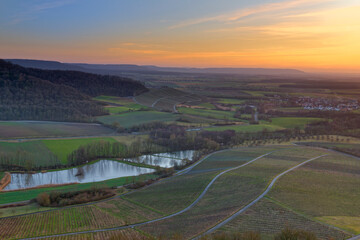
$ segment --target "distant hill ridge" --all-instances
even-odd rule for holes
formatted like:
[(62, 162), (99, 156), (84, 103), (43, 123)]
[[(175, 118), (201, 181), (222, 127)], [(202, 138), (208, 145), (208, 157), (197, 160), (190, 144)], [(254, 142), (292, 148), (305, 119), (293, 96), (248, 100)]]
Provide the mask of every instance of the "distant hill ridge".
[(143, 66), (127, 64), (96, 64), (74, 63), (64, 63), (53, 61), (36, 60), (16, 59), (7, 59), (7, 61), (26, 67), (45, 69), (54, 70), (73, 70), (93, 73), (106, 74), (112, 74), (116, 75), (122, 72), (161, 72), (184, 73), (218, 74), (229, 74), (252, 75), (294, 75), (305, 74), (305, 72), (299, 70), (293, 69), (284, 69), (262, 68), (189, 68), (167, 67), (147, 66)]

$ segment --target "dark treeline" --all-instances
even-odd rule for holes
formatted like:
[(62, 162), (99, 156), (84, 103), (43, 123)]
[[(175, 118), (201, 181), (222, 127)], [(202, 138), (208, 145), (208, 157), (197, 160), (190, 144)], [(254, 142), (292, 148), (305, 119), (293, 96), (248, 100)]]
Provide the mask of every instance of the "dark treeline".
[(108, 114), (104, 109), (102, 105), (92, 100), (90, 96), (100, 95), (131, 96), (139, 92), (146, 91), (146, 88), (141, 84), (132, 80), (91, 74), (78, 72), (62, 71), (48, 71), (37, 69), (28, 69), (0, 60), (0, 120), (43, 120), (66, 121), (87, 121), (93, 116), (99, 116)]
[(285, 88), (292, 88), (311, 89), (337, 89), (335, 90), (344, 89), (360, 89), (360, 85), (359, 83), (351, 82), (339, 82), (319, 81), (312, 81), (307, 83), (306, 83), (286, 84), (281, 85), (278, 87)]
[(326, 134), (351, 136), (356, 137), (360, 137), (360, 132), (354, 130), (360, 129), (360, 115), (352, 113), (340, 113), (342, 114), (337, 114), (330, 118), (330, 120), (325, 122), (321, 122), (310, 124), (305, 128), (305, 132), (309, 134), (316, 135)]
[(36, 199), (37, 203), (41, 206), (46, 207), (60, 207), (77, 204), (81, 204), (94, 201), (97, 201), (114, 196), (115, 194), (113, 190), (104, 188), (92, 188), (88, 189), (79, 191), (67, 192), (58, 192), (54, 191), (49, 194), (44, 192), (38, 195)]
[(120, 133), (124, 133), (143, 132), (147, 132), (151, 131), (155, 129), (160, 129), (165, 128), (169, 125), (167, 123), (159, 121), (152, 121), (154, 122), (150, 122), (133, 126), (126, 128), (122, 127), (118, 122), (114, 122), (113, 124), (103, 124), (106, 126), (115, 130)]
[(360, 128), (360, 114), (349, 112), (320, 111), (306, 111), (302, 111), (292, 112), (272, 111), (268, 111), (267, 114), (272, 117), (304, 117), (323, 118), (324, 120), (308, 124), (305, 129), (305, 134), (316, 135), (330, 134), (335, 135), (343, 135), (356, 137), (360, 137), (360, 132), (355, 131)]
[(312, 133), (303, 131), (298, 128), (275, 131), (267, 131), (266, 129), (260, 132), (249, 133), (245, 132), (235, 132), (234, 130), (216, 131), (200, 131), (188, 132), (185, 127), (176, 125), (167, 125), (167, 128), (157, 129), (150, 132), (150, 140), (154, 143), (152, 144), (163, 146), (168, 151), (174, 151), (192, 149), (204, 152), (215, 151), (221, 149), (244, 144), (251, 145), (260, 145), (267, 142), (280, 143), (289, 141), (292, 139), (299, 139), (297, 140), (306, 139), (312, 137)]
[(86, 145), (81, 146), (70, 154), (68, 156), (68, 165), (73, 166), (80, 165), (96, 159), (105, 157), (110, 158), (127, 158), (141, 156), (139, 155), (150, 153), (155, 153), (164, 151), (164, 148), (155, 145), (152, 141), (148, 140), (139, 140), (133, 143), (128, 146), (122, 143), (116, 142), (112, 143), (107, 141), (101, 141), (95, 141)]

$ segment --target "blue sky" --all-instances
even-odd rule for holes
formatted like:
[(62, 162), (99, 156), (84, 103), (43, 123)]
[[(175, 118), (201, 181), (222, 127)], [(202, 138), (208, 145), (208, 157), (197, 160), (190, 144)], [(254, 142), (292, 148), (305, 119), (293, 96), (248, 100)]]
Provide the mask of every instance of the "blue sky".
[(248, 1), (234, 0), (105, 0), (0, 0), (0, 58), (29, 58), (57, 60), (71, 62), (93, 62), (150, 64), (180, 66), (237, 66), (290, 67), (331, 69), (337, 66), (335, 55), (340, 54), (341, 63), (336, 69), (359, 69), (357, 64), (349, 65), (350, 61), (358, 59), (359, 55), (347, 49), (360, 49), (358, 44), (360, 19), (356, 16), (360, 5), (356, 0), (282, 0), (278, 1), (258, 0)]

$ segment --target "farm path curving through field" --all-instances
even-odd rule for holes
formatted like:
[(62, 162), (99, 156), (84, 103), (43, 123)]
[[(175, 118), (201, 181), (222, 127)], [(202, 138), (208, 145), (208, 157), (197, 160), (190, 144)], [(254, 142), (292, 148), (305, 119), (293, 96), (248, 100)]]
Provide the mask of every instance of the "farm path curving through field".
[[(237, 217), (248, 209), (260, 200), (271, 190), (278, 179), (284, 175), (308, 163), (315, 160), (325, 156), (327, 156), (327, 153), (323, 155), (319, 156), (305, 161), (281, 173), (275, 177), (264, 192), (258, 197), (250, 203), (229, 217), (213, 227), (208, 230), (203, 234), (201, 236), (212, 233), (214, 231), (220, 228)], [(201, 237), (197, 237), (193, 239), (198, 239)]]
[[(56, 237), (76, 235), (80, 234), (93, 233), (109, 231), (115, 230), (119, 230), (136, 227), (168, 219), (176, 216), (186, 212), (195, 206), (203, 197), (209, 189), (218, 178), (224, 174), (237, 169), (241, 168), (250, 164), (274, 152), (274, 151), (267, 153), (247, 162), (239, 166), (225, 170), (215, 176), (199, 196), (193, 203), (184, 209), (172, 214), (156, 219), (140, 223), (133, 224), (129, 225), (103, 229), (91, 230), (78, 232), (59, 234), (45, 236), (29, 238), (23, 238), (26, 239), (42, 239), (52, 237)], [(186, 169), (186, 171), (178, 172), (180, 174), (172, 176), (174, 177), (188, 173), (190, 170), (209, 157), (217, 153), (229, 150), (230, 149), (218, 151), (208, 155), (200, 161)], [(80, 206), (82, 205), (77, 205)]]

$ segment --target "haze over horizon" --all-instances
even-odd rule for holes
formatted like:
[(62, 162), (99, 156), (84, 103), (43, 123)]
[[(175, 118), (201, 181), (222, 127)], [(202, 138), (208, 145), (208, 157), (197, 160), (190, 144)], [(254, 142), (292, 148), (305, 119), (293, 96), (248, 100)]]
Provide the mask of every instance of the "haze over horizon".
[(0, 0), (0, 58), (8, 58), (50, 60), (72, 63), (123, 64), (152, 65), (167, 67), (190, 67), (205, 68), (209, 67), (256, 68), (274, 68), (297, 69), (310, 72), (360, 72), (360, 3), (355, 0), (256, 0), (252, 1), (226, 0), (220, 2), (216, 0), (180, 1), (157, 0), (147, 1), (143, 0), (135, 1), (126, 0), (101, 2), (93, 0), (46, 0), (12, 1)]

